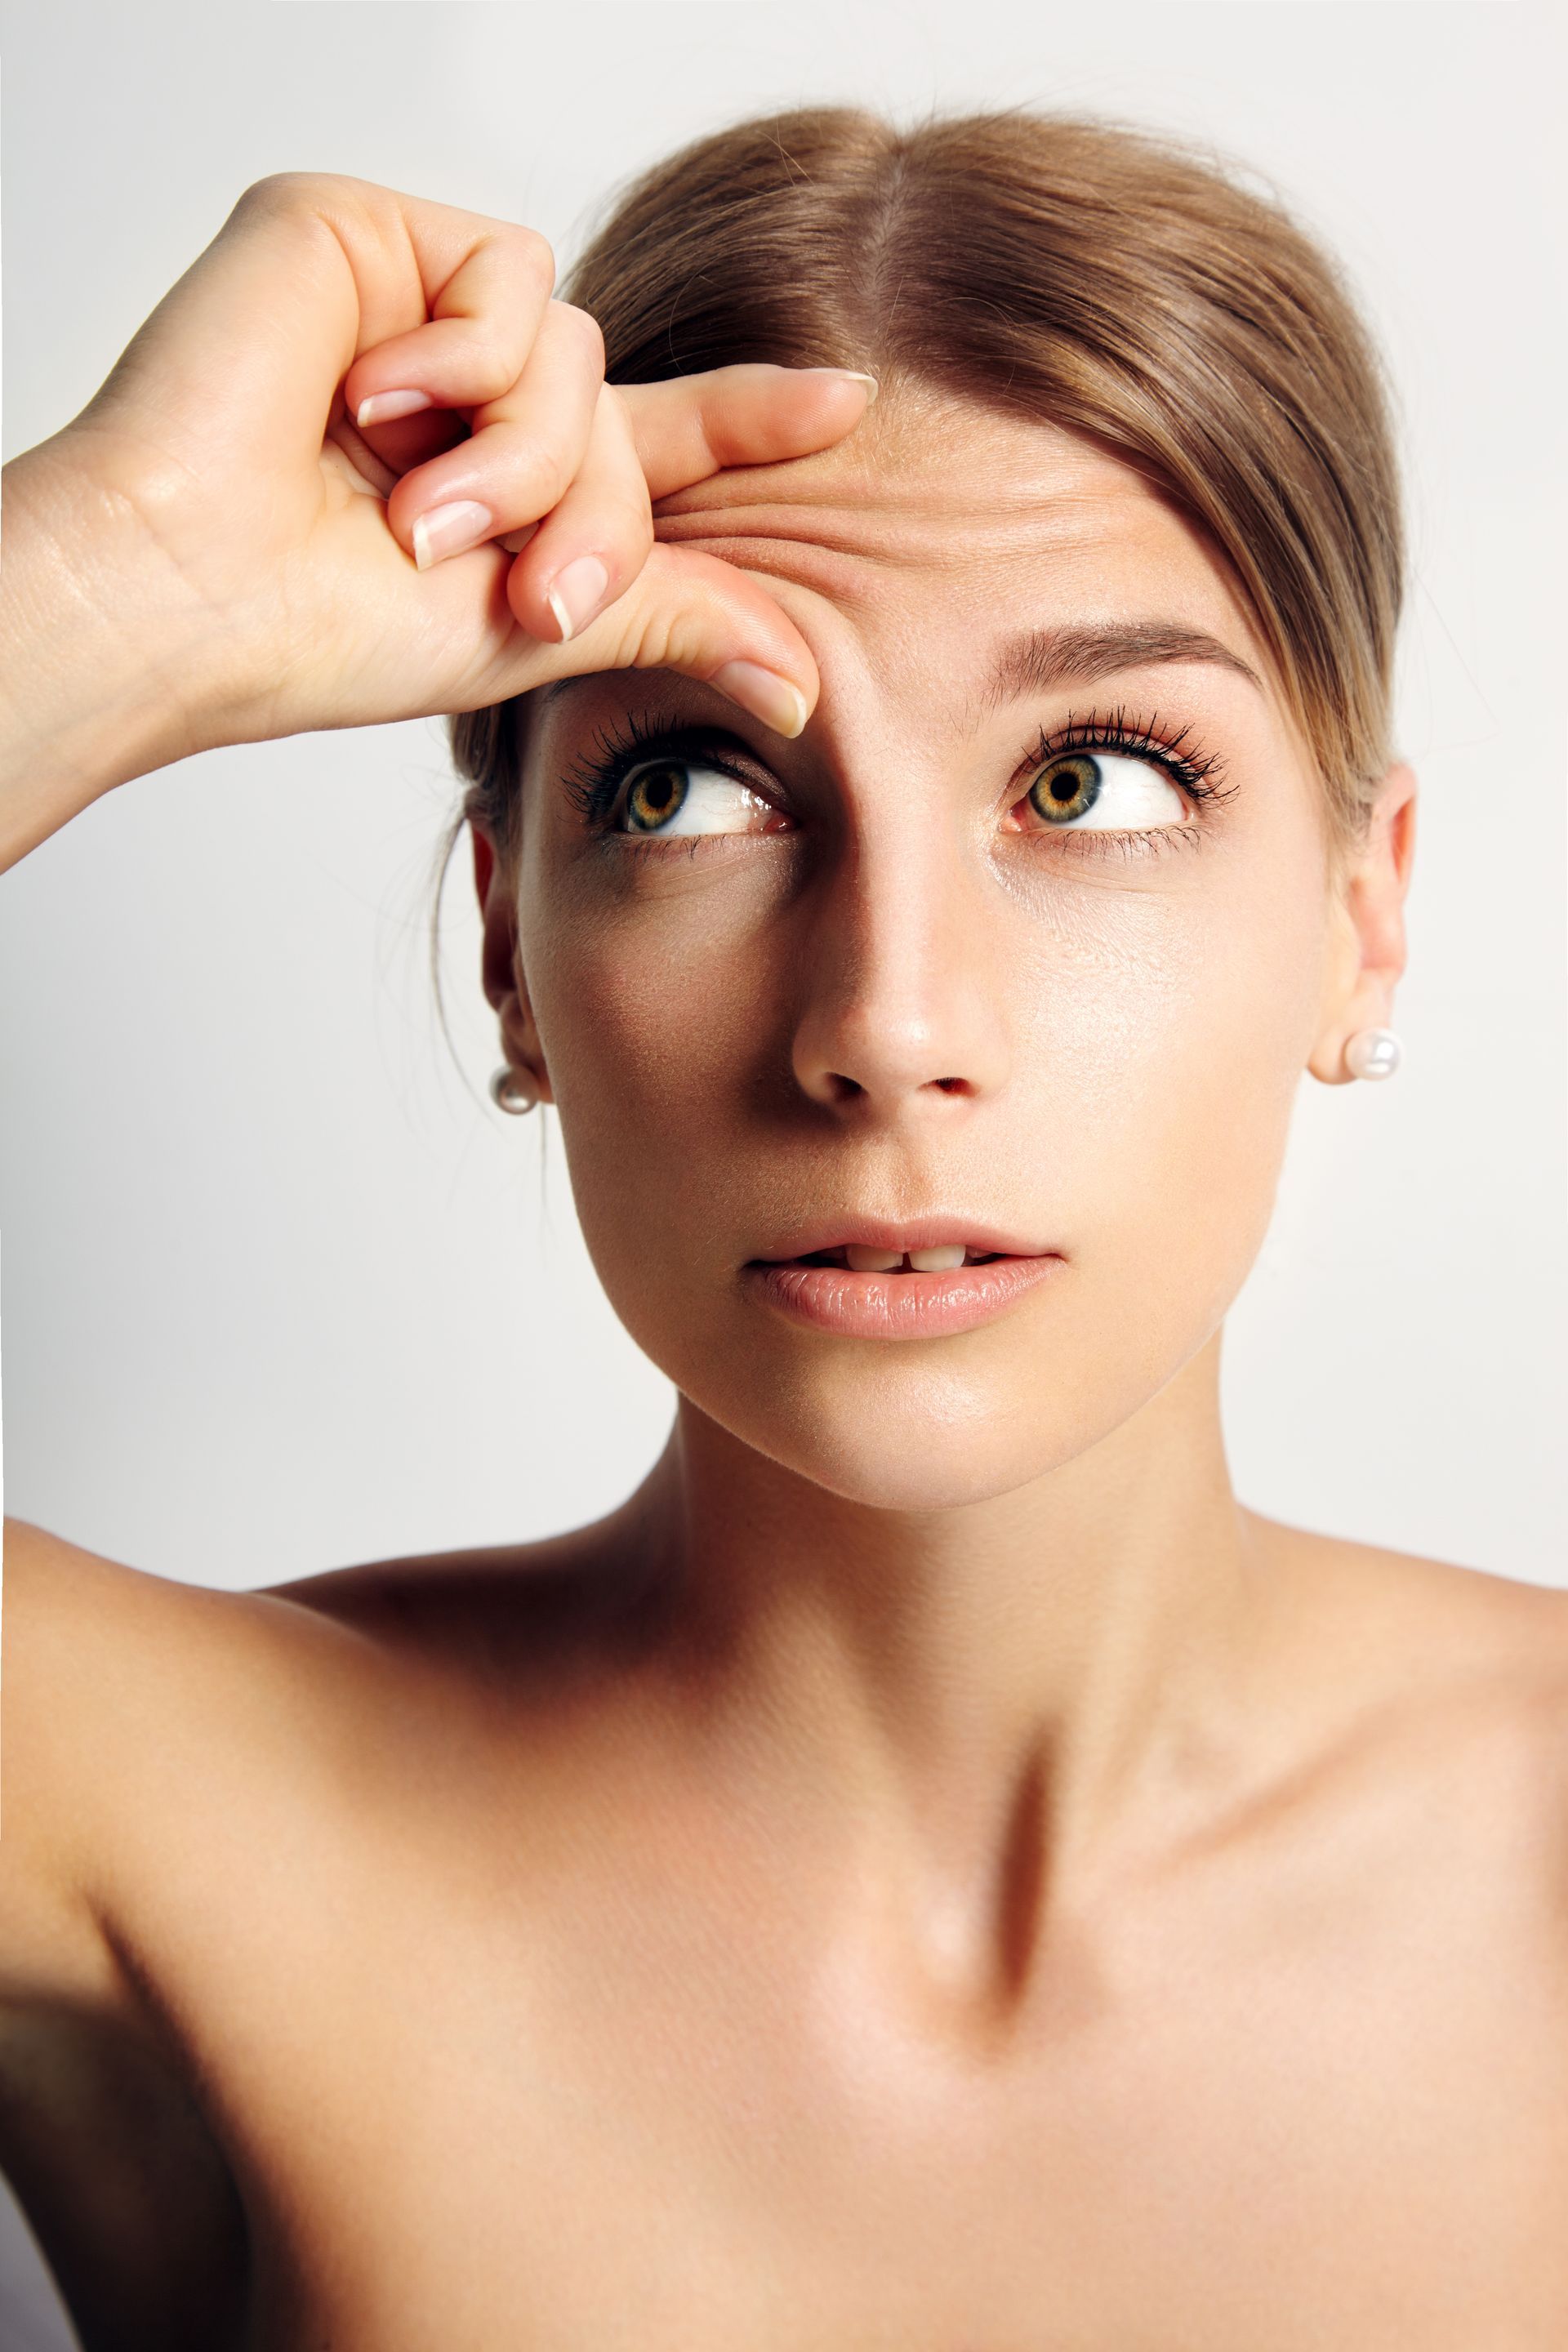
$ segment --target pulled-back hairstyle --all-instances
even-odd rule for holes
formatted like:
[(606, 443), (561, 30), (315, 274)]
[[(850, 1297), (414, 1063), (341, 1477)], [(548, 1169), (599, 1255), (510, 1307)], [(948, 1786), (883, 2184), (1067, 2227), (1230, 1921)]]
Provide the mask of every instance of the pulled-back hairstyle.
[[(1380, 362), (1335, 266), (1279, 205), (1199, 152), (1142, 131), (1083, 118), (1016, 110), (931, 119), (906, 131), (860, 109), (821, 107), (761, 117), (700, 139), (638, 177), (620, 197), (560, 289), (602, 327), (609, 383), (646, 383), (741, 362), (862, 367), (878, 374), (885, 399), (901, 378), (1086, 435), (1150, 478), (1203, 529), (1223, 557), (1321, 775), (1331, 846), (1360, 838), (1374, 783), (1388, 766), (1393, 647), (1403, 588), (1399, 488)], [(506, 842), (514, 820), (524, 696), (450, 720), (453, 761), (469, 787), (465, 807)]]

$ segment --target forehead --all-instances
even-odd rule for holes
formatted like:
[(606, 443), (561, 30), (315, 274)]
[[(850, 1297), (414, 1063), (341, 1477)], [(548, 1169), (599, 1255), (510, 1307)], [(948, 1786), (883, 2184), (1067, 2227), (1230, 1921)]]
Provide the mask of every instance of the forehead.
[(658, 539), (699, 547), (800, 592), (782, 599), (804, 626), (827, 604), (868, 628), (895, 623), (900, 638), (991, 634), (1002, 624), (1037, 625), (1162, 613), (1210, 631), (1262, 665), (1262, 656), (1221, 553), (1161, 489), (1132, 467), (1079, 436), (1047, 424), (1005, 415), (912, 386), (884, 395), (842, 444), (786, 464), (731, 469), (658, 502), (653, 510)]

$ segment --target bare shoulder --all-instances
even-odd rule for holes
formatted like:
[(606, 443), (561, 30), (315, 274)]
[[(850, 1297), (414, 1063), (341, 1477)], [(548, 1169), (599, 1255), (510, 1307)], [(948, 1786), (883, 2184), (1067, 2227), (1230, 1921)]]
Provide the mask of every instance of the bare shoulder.
[(634, 1650), (658, 1612), (658, 1592), (647, 1555), (624, 1509), (600, 1521), (542, 1540), (378, 1560), (271, 1585), (258, 1593), (289, 1612), (343, 1628), (371, 1646), (389, 1670), (453, 1677), (479, 1685), (506, 1675), (516, 1696), (532, 1681), (545, 1683), (575, 1663), (584, 1665)]
[(32, 1525), (7, 1520), (4, 1559), (5, 1769), (0, 1825), (15, 1862), (47, 1856), (52, 1872), (86, 1885), (97, 1856), (132, 1853), (140, 1841), (128, 1818), (155, 1837), (172, 1816), (188, 1822), (194, 1790), (238, 1798), (272, 1785), (280, 1800), (353, 1769), (365, 1734), (414, 1676), (449, 1672), (479, 1683), (492, 1676), (511, 1645), (545, 1673), (591, 1628), (620, 1617), (635, 1578), (603, 1525), (541, 1543), (375, 1561), (254, 1589), (235, 1591), (172, 1579), (100, 1556)]
[[(154, 1747), (162, 1713), (184, 1688), (193, 1696), (238, 1676), (297, 1671), (304, 1622), (261, 1593), (231, 1591), (172, 1578), (110, 1559), (24, 1521), (5, 1522), (4, 1581), (5, 1697), (13, 1736), (82, 1751), (84, 1769), (89, 1773), (108, 1760), (95, 1746), (132, 1720), (139, 1720)], [(327, 1637), (318, 1628), (313, 1645), (321, 1651)]]
[(1344, 1608), (1356, 1615), (1367, 1642), (1398, 1647), (1412, 1666), (1452, 1667), (1477, 1675), (1512, 1673), (1547, 1686), (1568, 1669), (1568, 1591), (1457, 1563), (1306, 1530), (1248, 1511), (1246, 1516), (1270, 1567), (1319, 1594), (1325, 1621)]
[(355, 1685), (353, 1633), (259, 1596), (200, 1587), (112, 1560), (25, 1522), (7, 1519), (5, 1529), (0, 1702), (5, 1770), (0, 1785), (1, 1986), (14, 1987), (37, 1965), (57, 1972), (65, 1922), (100, 1912), (116, 1877), (189, 1819), (191, 1792), (244, 1774), (264, 1775), (279, 1754), (281, 1726), (299, 1753), (309, 1725), (330, 1737), (335, 1700)]
[(1409, 1759), (1412, 1786), (1449, 1787), (1455, 1811), (1489, 1807), (1491, 1821), (1513, 1825), (1524, 1852), (1540, 1862), (1542, 1888), (1561, 1909), (1563, 1937), (1568, 1943), (1568, 1591), (1440, 1559), (1303, 1530), (1247, 1514), (1269, 1567), (1296, 1586), (1295, 1620), (1311, 1626), (1321, 1685), (1343, 1694), (1343, 1719), (1365, 1728), (1369, 1741)]

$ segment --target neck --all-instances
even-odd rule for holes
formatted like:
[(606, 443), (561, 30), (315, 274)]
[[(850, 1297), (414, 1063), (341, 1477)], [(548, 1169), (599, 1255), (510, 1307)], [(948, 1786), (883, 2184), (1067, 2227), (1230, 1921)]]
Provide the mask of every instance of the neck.
[(830, 1493), (754, 1452), (683, 1401), (670, 1444), (638, 1500), (653, 1516), (684, 1636), (682, 1651), (751, 1749), (829, 1790), (836, 1820), (855, 1822), (924, 1874), (953, 1883), (990, 1867), (1020, 1834), (1047, 1852), (1054, 1886), (1223, 1783), (1239, 1739), (1247, 1675), (1258, 1651), (1265, 1577), (1260, 1525), (1235, 1501), (1219, 1431), (1217, 1334), (1152, 1401), (1085, 1454), (996, 1498), (918, 1512), (871, 1507)]

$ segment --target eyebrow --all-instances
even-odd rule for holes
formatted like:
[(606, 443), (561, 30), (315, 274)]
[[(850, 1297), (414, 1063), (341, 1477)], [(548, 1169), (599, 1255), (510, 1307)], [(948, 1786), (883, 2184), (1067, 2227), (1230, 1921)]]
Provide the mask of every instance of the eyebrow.
[[(1214, 635), (1173, 621), (1156, 618), (1128, 623), (1068, 625), (1030, 629), (1003, 642), (979, 702), (980, 717), (1030, 694), (1047, 692), (1068, 683), (1090, 684), (1130, 668), (1163, 663), (1205, 663), (1224, 667), (1246, 678), (1260, 694), (1266, 690), (1255, 668)], [(534, 709), (542, 714), (560, 696), (592, 674), (583, 672), (537, 689)]]
[(1226, 668), (1247, 678), (1260, 694), (1264, 684), (1251, 666), (1219, 639), (1180, 623), (1155, 618), (1127, 623), (1072, 625), (1031, 629), (1006, 640), (1000, 648), (979, 704), (982, 716), (1030, 693), (1047, 692), (1067, 683), (1089, 684), (1125, 669), (1159, 663), (1208, 663)]

